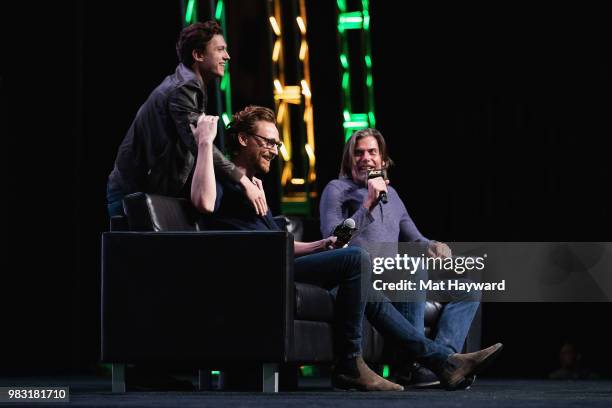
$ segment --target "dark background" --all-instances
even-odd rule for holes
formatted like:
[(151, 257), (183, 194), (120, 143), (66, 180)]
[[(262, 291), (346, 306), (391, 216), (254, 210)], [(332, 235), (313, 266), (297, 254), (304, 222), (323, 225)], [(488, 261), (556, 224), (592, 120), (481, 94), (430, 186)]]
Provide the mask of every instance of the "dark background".
[[(610, 241), (611, 214), (608, 140), (611, 136), (612, 82), (608, 24), (601, 21), (602, 10), (521, 7), (492, 9), (418, 9), (400, 2), (372, 1), (372, 47), (377, 121), (397, 164), (389, 175), (423, 234), (444, 241)], [(105, 186), (119, 144), (137, 110), (149, 93), (177, 65), (173, 47), (182, 24), (178, 2), (70, 2), (31, 4), (29, 9), (4, 11), (3, 38), (1, 70), (3, 159), (8, 186), (3, 264), (5, 297), (2, 360), (2, 375), (26, 375), (93, 371), (99, 355), (99, 318), (100, 233), (106, 230)], [(560, 345), (568, 338), (578, 343), (588, 363), (603, 375), (612, 376), (612, 358), (607, 350), (612, 338), (605, 330), (612, 308), (610, 304), (484, 304), (484, 344), (502, 340), (507, 347), (498, 363), (488, 372), (498, 376), (544, 376), (555, 368)], [(334, 2), (311, 1), (308, 10), (319, 190), (337, 174), (342, 145), (342, 135)], [(230, 1), (228, 34), (235, 110), (251, 103), (272, 106), (268, 25), (264, 1)], [(271, 205), (278, 208), (273, 187)]]

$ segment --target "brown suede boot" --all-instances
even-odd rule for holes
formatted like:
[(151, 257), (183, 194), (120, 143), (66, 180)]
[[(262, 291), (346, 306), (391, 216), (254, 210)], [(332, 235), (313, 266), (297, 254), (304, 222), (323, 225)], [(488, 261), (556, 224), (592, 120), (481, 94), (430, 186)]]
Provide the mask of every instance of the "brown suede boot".
[(485, 349), (476, 352), (463, 354), (456, 353), (451, 355), (444, 364), (440, 377), (447, 389), (457, 389), (462, 388), (461, 385), (466, 383), (465, 378), (480, 372), (491, 362), (495, 359), (504, 346), (500, 342)]
[(400, 385), (394, 383), (385, 379), (377, 374), (368, 367), (361, 356), (355, 358), (356, 371), (351, 373), (347, 372), (347, 373), (340, 372), (335, 369), (332, 378), (332, 383), (335, 388), (350, 390), (369, 391), (402, 391), (404, 388)]

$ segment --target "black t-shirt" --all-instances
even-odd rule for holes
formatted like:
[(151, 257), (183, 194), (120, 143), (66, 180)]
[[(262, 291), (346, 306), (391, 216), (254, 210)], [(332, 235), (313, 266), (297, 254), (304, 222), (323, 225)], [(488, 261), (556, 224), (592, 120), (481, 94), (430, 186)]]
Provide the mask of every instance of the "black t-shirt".
[(202, 221), (203, 227), (209, 230), (269, 230), (278, 231), (280, 229), (274, 220), (270, 211), (264, 216), (257, 215), (253, 206), (246, 196), (242, 186), (238, 183), (224, 178), (216, 180), (216, 196), (215, 209), (213, 214), (203, 217)]

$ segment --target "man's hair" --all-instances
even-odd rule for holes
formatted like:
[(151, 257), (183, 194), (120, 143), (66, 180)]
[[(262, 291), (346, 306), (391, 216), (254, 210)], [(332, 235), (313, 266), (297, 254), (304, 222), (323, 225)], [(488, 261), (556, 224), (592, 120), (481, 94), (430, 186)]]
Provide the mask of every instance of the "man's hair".
[(264, 121), (272, 123), (276, 125), (276, 118), (274, 112), (270, 109), (265, 107), (250, 105), (242, 110), (234, 114), (232, 120), (228, 125), (226, 131), (227, 131), (226, 146), (232, 158), (240, 152), (240, 144), (238, 140), (238, 133), (254, 134), (255, 130), (256, 122), (260, 121)]
[(344, 148), (339, 177), (342, 178), (352, 178), (352, 169), (355, 152), (355, 146), (360, 139), (371, 136), (375, 138), (378, 144), (379, 152), (383, 161), (388, 168), (394, 163), (388, 155), (386, 143), (382, 135), (377, 129), (369, 128), (357, 131), (353, 134), (346, 143)]
[(191, 66), (195, 62), (192, 55), (193, 50), (204, 51), (209, 41), (217, 34), (222, 35), (222, 31), (220, 26), (215, 20), (210, 20), (205, 22), (200, 22), (192, 24), (184, 28), (181, 32), (178, 40), (176, 46), (177, 55), (180, 62), (187, 66)]

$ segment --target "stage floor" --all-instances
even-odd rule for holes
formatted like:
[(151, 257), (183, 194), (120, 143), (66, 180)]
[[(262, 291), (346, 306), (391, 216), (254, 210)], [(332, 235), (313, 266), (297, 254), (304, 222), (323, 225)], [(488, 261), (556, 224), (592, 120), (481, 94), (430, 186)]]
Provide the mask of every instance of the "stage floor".
[(25, 406), (124, 407), (258, 407), (309, 407), (318, 406), (338, 408), (349, 407), (377, 408), (388, 407), (430, 408), (447, 407), (515, 407), (519, 408), (538, 407), (612, 407), (612, 380), (593, 381), (559, 381), (504, 379), (479, 379), (471, 389), (466, 391), (425, 390), (421, 391), (412, 390), (390, 393), (370, 393), (335, 391), (330, 388), (328, 379), (300, 379), (300, 390), (296, 392), (285, 392), (265, 395), (260, 393), (211, 391), (207, 392), (129, 392), (125, 394), (110, 394), (110, 380), (93, 377), (40, 377), (36, 378), (0, 378), (0, 386), (70, 386), (70, 403), (36, 404), (23, 403), (11, 404), (0, 403), (0, 406)]

